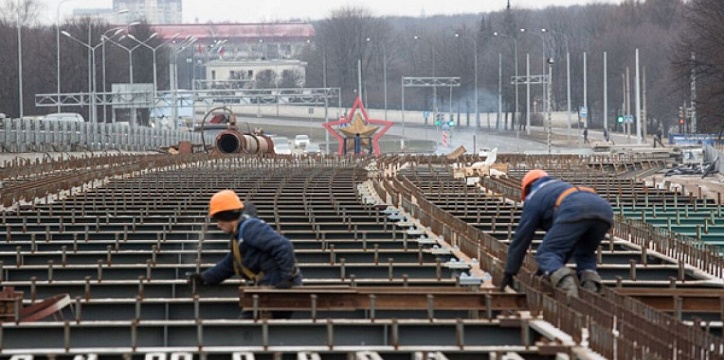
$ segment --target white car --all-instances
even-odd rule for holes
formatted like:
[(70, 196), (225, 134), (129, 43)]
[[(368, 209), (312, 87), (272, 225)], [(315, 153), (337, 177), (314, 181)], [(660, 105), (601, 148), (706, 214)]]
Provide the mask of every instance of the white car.
[(310, 143), (310, 139), (308, 135), (296, 135), (295, 139), (294, 140), (294, 146), (297, 148), (302, 148), (308, 146)]
[(79, 122), (85, 122), (84, 118), (80, 114), (76, 113), (51, 113), (42, 118), (43, 121), (58, 121)]
[(320, 145), (317, 143), (310, 143), (304, 148), (304, 152), (307, 154), (320, 154), (321, 152)]
[(291, 155), (292, 152), (291, 149), (287, 143), (275, 143), (274, 146), (274, 150), (275, 154), (284, 155)]

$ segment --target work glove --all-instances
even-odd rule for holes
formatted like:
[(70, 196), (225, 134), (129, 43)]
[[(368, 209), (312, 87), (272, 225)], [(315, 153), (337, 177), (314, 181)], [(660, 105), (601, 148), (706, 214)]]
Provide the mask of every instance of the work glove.
[(512, 288), (513, 282), (513, 275), (507, 274), (505, 274), (502, 280), (500, 287), (500, 291), (505, 291), (505, 289), (507, 286), (511, 286)]
[(242, 214), (247, 216), (250, 218), (256, 218), (258, 217), (258, 213), (257, 208), (255, 204), (250, 202), (246, 202), (244, 206), (243, 212)]
[(194, 285), (197, 287), (204, 285), (204, 281), (202, 275), (199, 273), (192, 273), (188, 272), (190, 273), (186, 273), (186, 276), (188, 285)]
[(294, 283), (294, 277), (290, 276), (286, 276), (279, 282), (275, 285), (276, 290), (277, 289), (288, 289), (292, 288), (295, 284)]

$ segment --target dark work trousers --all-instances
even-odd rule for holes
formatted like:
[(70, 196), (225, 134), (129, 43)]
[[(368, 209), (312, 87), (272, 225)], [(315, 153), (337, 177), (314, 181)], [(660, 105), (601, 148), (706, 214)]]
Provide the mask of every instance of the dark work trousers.
[(574, 256), (576, 263), (576, 269), (579, 274), (585, 270), (596, 270), (596, 250), (610, 228), (607, 222), (599, 220), (583, 220), (578, 222), (564, 223), (555, 223), (546, 234), (536, 253), (536, 259), (541, 273), (548, 275), (565, 266), (570, 258)]

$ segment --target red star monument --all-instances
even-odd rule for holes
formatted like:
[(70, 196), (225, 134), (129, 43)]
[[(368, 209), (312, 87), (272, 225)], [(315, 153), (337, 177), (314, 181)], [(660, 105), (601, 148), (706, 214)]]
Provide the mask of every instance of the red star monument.
[[(389, 129), (393, 125), (392, 121), (377, 119), (370, 119), (360, 98), (361, 97), (357, 97), (352, 107), (348, 113), (347, 117), (343, 117), (336, 121), (322, 124), (331, 135), (338, 139), (339, 143), (338, 148), (338, 154), (343, 155), (345, 151), (344, 145), (346, 139), (354, 140), (354, 137), (359, 134), (364, 140), (371, 139), (373, 149), (375, 156), (380, 156), (379, 140)], [(371, 126), (371, 124), (377, 125), (381, 125), (381, 130), (379, 126)]]

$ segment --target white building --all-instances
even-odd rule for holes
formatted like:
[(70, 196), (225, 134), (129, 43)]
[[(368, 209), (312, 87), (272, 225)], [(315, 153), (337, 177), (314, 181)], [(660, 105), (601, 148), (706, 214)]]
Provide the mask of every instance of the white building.
[(268, 70), (274, 73), (277, 87), (283, 81), (285, 72), (293, 74), (296, 81), (295, 87), (300, 87), (304, 86), (305, 78), (305, 74), (307, 63), (299, 60), (253, 60), (231, 61), (216, 60), (208, 62), (206, 68), (206, 78), (210, 83), (211, 87), (215, 81), (222, 83), (230, 81), (243, 80), (249, 81), (257, 79), (257, 76), (261, 73)]

